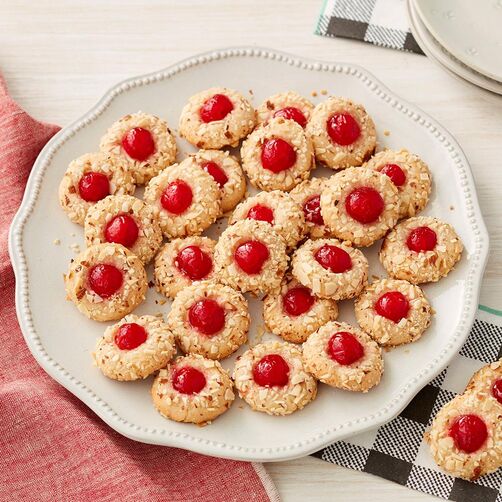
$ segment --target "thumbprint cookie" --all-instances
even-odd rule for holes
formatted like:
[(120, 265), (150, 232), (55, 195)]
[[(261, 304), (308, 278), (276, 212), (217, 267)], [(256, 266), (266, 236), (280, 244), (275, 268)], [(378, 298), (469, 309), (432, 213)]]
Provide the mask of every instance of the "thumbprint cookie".
[(502, 405), (502, 359), (499, 359), (498, 361), (488, 364), (475, 373), (467, 385), (466, 392), (472, 392), (477, 395), (479, 399), (493, 399), (501, 405)]
[(271, 118), (281, 117), (286, 119), (293, 120), (299, 124), (303, 128), (305, 128), (315, 106), (307, 99), (293, 91), (288, 91), (276, 94), (266, 99), (256, 110), (257, 116), (257, 121), (259, 125), (268, 122)]

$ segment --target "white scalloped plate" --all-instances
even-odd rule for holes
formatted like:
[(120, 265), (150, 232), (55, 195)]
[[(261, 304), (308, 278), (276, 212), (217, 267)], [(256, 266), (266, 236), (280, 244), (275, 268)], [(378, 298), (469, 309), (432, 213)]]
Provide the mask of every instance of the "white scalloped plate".
[[(216, 51), (191, 58), (157, 73), (128, 80), (115, 87), (86, 115), (57, 134), (42, 151), (33, 168), (21, 207), (14, 220), (10, 235), (10, 252), (17, 278), (16, 301), (18, 318), (28, 346), (39, 363), (50, 375), (78, 397), (115, 430), (138, 441), (180, 447), (211, 455), (257, 461), (283, 460), (309, 454), (334, 441), (383, 424), (398, 414), (421, 388), (446, 366), (465, 340), (474, 318), (482, 275), (488, 251), (488, 237), (478, 204), (473, 179), (466, 159), (457, 143), (446, 130), (416, 107), (401, 100), (364, 69), (353, 65), (312, 61), (265, 49), (240, 48)], [(338, 391), (321, 385), (318, 398), (301, 412), (281, 418), (254, 412), (238, 400), (226, 414), (205, 428), (167, 421), (154, 411), (148, 391), (151, 382), (120, 383), (106, 379), (91, 364), (90, 352), (105, 326), (85, 319), (65, 297), (62, 277), (73, 255), (68, 244), (83, 241), (81, 228), (70, 223), (57, 204), (57, 186), (70, 160), (97, 147), (100, 134), (121, 115), (140, 109), (161, 115), (175, 125), (182, 107), (189, 96), (200, 90), (215, 85), (225, 85), (247, 93), (252, 89), (255, 103), (280, 90), (293, 89), (307, 96), (322, 89), (362, 102), (376, 121), (380, 145), (396, 148), (405, 147), (420, 154), (431, 167), (434, 180), (433, 195), (425, 213), (437, 216), (453, 223), (465, 244), (466, 252), (459, 266), (444, 280), (425, 289), (437, 313), (430, 329), (417, 343), (385, 353), (385, 374), (380, 385), (365, 395)], [(140, 313), (166, 311), (166, 306), (155, 305), (156, 294), (150, 289), (147, 302), (138, 309)], [(253, 324), (251, 341), (261, 326), (260, 303), (251, 301)], [(366, 251), (374, 274), (381, 274), (376, 245)], [(341, 302), (341, 319), (354, 322), (351, 302)], [(180, 141), (180, 149), (187, 152), (188, 146)], [(62, 239), (60, 247), (53, 244), (54, 239)], [(321, 95), (312, 100), (316, 102), (325, 97)]]

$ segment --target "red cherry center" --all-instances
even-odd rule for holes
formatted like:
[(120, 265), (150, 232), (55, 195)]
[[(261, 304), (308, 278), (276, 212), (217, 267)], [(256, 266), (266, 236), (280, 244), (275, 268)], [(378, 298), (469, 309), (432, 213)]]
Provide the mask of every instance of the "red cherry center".
[(90, 288), (98, 295), (102, 298), (109, 298), (119, 290), (123, 282), (123, 273), (118, 268), (113, 265), (107, 264), (98, 264), (91, 268), (88, 275), (88, 280)]
[(296, 152), (290, 144), (284, 140), (279, 138), (274, 139), (267, 139), (263, 144), (261, 154), (261, 161), (263, 168), (276, 173), (289, 169), (296, 163)]
[(192, 203), (193, 197), (193, 193), (190, 186), (184, 180), (175, 180), (166, 187), (161, 196), (161, 204), (164, 209), (171, 213), (178, 215), (186, 211)]
[(258, 361), (253, 368), (253, 380), (259, 385), (263, 387), (276, 387), (274, 386), (282, 387), (288, 384), (290, 367), (282, 356), (278, 354), (268, 354)]
[(453, 438), (455, 445), (458, 449), (467, 453), (472, 453), (480, 449), (486, 440), (488, 435), (486, 424), (479, 416), (471, 414), (461, 415), (455, 419), (449, 430), (449, 435)]
[(329, 357), (342, 365), (349, 365), (361, 359), (364, 355), (364, 348), (354, 335), (348, 332), (338, 332), (331, 336), (328, 342), (327, 350)]
[(136, 323), (127, 323), (121, 325), (118, 330), (115, 336), (115, 343), (119, 349), (124, 350), (132, 350), (136, 348), (145, 342), (147, 338), (147, 332), (143, 327)]
[(324, 225), (324, 221), (321, 213), (320, 200), (320, 195), (318, 194), (310, 197), (304, 202), (303, 207), (304, 216), (307, 221), (313, 223), (317, 225)]
[(107, 176), (101, 173), (93, 172), (88, 172), (83, 175), (79, 181), (78, 187), (80, 196), (82, 199), (88, 202), (96, 202), (103, 199), (110, 194), (110, 185)]
[(315, 302), (315, 297), (311, 293), (310, 289), (300, 286), (292, 288), (286, 292), (282, 299), (283, 303), (283, 307), (287, 314), (291, 316), (299, 316), (309, 311)]
[(258, 204), (249, 209), (247, 214), (247, 218), (261, 221), (265, 221), (272, 224), (274, 220), (274, 215), (273, 210), (266, 206)]
[(370, 187), (359, 187), (354, 190), (346, 197), (345, 202), (346, 211), (352, 218), (361, 223), (366, 224), (376, 221), (383, 212), (385, 205), (383, 198), (376, 190)]
[(269, 257), (269, 252), (267, 246), (258, 241), (251, 240), (239, 245), (234, 252), (234, 257), (237, 264), (241, 270), (250, 275), (260, 273), (264, 264)]
[(410, 306), (408, 299), (400, 292), (396, 291), (384, 293), (375, 304), (375, 309), (378, 314), (396, 323), (397, 323), (402, 319), (407, 317)]
[(122, 146), (128, 155), (132, 158), (141, 162), (149, 158), (155, 152), (155, 143), (152, 134), (146, 129), (139, 127), (131, 129), (126, 133), (122, 139)]
[(213, 178), (221, 189), (228, 181), (228, 177), (220, 166), (216, 163), (212, 161), (208, 161), (201, 165), (202, 169), (212, 176)]
[(314, 257), (319, 264), (324, 268), (334, 273), (342, 273), (352, 269), (352, 261), (349, 254), (345, 250), (333, 245), (326, 244), (322, 246), (315, 252)]
[(205, 101), (199, 111), (199, 116), (203, 122), (207, 123), (224, 119), (234, 108), (232, 101), (226, 96), (222, 94), (216, 94)]
[(491, 389), (493, 397), (501, 404), (502, 404), (502, 378), (496, 380), (493, 384)]
[(173, 371), (172, 380), (172, 385), (175, 390), (181, 393), (190, 395), (198, 393), (206, 386), (206, 379), (203, 373), (199, 370), (190, 366), (182, 366), (184, 367), (177, 368)]
[(349, 145), (355, 142), (360, 137), (361, 131), (360, 126), (353, 116), (348, 113), (338, 113), (331, 116), (328, 120), (326, 125), (328, 134), (333, 142), (343, 146)]
[(222, 330), (225, 324), (225, 311), (215, 300), (209, 299), (204, 299), (196, 302), (189, 308), (188, 315), (188, 319), (191, 326), (204, 335), (211, 336)]
[(422, 226), (424, 227), (418, 227), (412, 230), (409, 234), (406, 243), (408, 248), (412, 251), (419, 252), (423, 252), (430, 251), (434, 249), (437, 243), (437, 236), (435, 231), (428, 227)]
[(198, 246), (187, 246), (180, 251), (177, 256), (175, 262), (178, 269), (187, 276), (190, 280), (195, 281), (200, 280), (207, 276), (211, 272), (213, 265), (211, 256), (206, 253)]
[(387, 164), (383, 166), (379, 171), (389, 177), (396, 187), (403, 186), (406, 180), (406, 176), (404, 172), (400, 166), (396, 164)]
[(303, 128), (305, 128), (307, 121), (306, 117), (300, 109), (296, 107), (286, 107), (279, 110), (274, 113), (273, 117), (282, 117), (286, 119), (293, 120), (299, 124)]
[(128, 248), (132, 247), (138, 238), (139, 230), (134, 218), (126, 214), (116, 216), (109, 221), (105, 228), (105, 237), (107, 242), (118, 243)]

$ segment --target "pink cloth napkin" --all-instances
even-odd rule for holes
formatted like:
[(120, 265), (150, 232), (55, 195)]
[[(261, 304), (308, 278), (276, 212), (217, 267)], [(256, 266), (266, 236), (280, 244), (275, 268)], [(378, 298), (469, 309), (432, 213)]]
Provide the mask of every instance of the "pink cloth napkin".
[(178, 449), (141, 444), (121, 436), (106, 425), (75, 397), (46, 375), (36, 363), (25, 344), (16, 319), (14, 300), (14, 276), (7, 252), (8, 228), (21, 199), (29, 172), (41, 148), (60, 128), (34, 120), (9, 97), (4, 81), (0, 75), (0, 324), (1, 328), (0, 349), (0, 500), (31, 502), (130, 501), (258, 501), (279, 500), (275, 487), (261, 465), (213, 458)]

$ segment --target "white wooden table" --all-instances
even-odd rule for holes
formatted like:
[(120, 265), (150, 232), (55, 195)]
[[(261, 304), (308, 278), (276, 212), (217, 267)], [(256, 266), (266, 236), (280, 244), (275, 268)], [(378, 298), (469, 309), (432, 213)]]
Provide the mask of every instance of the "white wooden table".
[[(417, 104), (451, 131), (465, 151), (472, 165), (482, 208), (491, 237), (491, 254), (486, 271), (481, 303), (502, 309), (502, 221), (500, 207), (502, 196), (502, 98), (455, 79), (425, 57), (374, 47), (367, 44), (339, 39), (327, 39), (312, 35), (322, 0), (211, 0), (170, 1), (152, 0), (72, 0), (12, 0), (0, 2), (0, 70), (6, 78), (14, 98), (37, 118), (65, 125), (87, 111), (111, 85), (125, 78), (159, 69), (183, 58), (209, 49), (240, 45), (255, 45), (280, 49), (307, 57), (356, 63), (364, 66), (404, 98)], [(312, 458), (266, 465), (285, 501), (324, 500), (357, 501), (371, 497), (374, 502), (391, 500), (423, 501), (436, 499), (371, 476), (337, 467)]]

